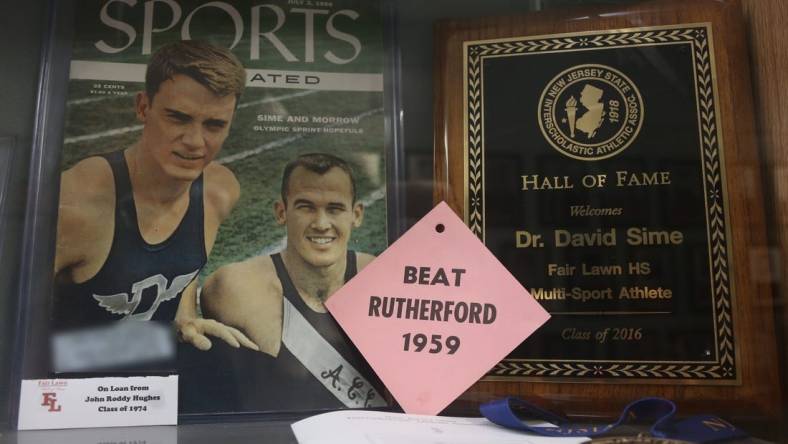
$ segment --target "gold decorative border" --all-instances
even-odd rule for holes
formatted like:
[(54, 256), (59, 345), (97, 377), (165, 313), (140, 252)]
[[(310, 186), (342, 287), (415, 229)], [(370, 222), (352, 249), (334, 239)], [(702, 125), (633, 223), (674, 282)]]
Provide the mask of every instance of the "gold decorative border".
[(681, 44), (692, 44), (694, 65), (705, 195), (712, 294), (714, 310), (715, 354), (713, 361), (693, 362), (662, 362), (582, 361), (508, 359), (499, 363), (488, 374), (488, 379), (507, 380), (514, 378), (592, 378), (639, 379), (738, 380), (731, 302), (732, 296), (730, 277), (728, 229), (725, 215), (726, 197), (721, 159), (722, 143), (716, 104), (716, 85), (710, 39), (711, 27), (709, 23), (643, 28), (468, 42), (464, 42), (465, 82), (465, 211), (466, 223), (473, 232), (484, 241), (485, 235), (484, 169), (483, 80), (482, 61), (489, 57), (500, 57), (547, 52), (581, 51), (605, 48)]

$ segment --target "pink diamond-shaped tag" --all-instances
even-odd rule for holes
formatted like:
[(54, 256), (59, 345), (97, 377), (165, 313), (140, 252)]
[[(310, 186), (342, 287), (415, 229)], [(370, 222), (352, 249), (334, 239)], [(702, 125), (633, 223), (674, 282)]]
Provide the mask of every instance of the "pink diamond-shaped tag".
[(442, 202), (329, 299), (326, 306), (361, 352), (406, 413), (435, 415), (442, 410), (549, 319), (549, 315), (464, 224), (445, 203)]

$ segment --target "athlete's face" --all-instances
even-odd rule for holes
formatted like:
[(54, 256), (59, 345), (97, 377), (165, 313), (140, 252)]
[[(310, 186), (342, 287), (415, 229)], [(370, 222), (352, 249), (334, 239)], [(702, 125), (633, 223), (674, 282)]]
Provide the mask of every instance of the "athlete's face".
[(275, 215), (278, 223), (286, 226), (288, 249), (294, 249), (305, 262), (316, 267), (330, 266), (342, 260), (345, 256), (352, 229), (360, 226), (363, 218), (363, 206), (359, 203), (354, 204), (352, 200), (352, 188), (349, 176), (339, 168), (332, 168), (322, 175), (313, 172), (299, 166), (294, 169), (290, 177), (287, 192), (287, 202), (278, 201), (275, 205)]
[(138, 118), (144, 124), (140, 147), (147, 155), (146, 159), (168, 176), (181, 180), (195, 180), (209, 163), (215, 158), (228, 134), (235, 107), (236, 99), (234, 95), (218, 96), (195, 80), (185, 75), (177, 75), (163, 82), (152, 100), (144, 92), (137, 95), (136, 110)]

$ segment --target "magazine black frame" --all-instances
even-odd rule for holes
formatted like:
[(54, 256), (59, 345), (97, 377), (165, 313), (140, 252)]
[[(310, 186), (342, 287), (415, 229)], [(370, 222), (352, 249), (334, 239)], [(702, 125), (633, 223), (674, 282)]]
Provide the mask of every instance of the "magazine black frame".
[(9, 185), (11, 181), (11, 169), (15, 156), (15, 150), (17, 141), (15, 137), (7, 136), (0, 136), (0, 253), (2, 250), (8, 235), (5, 230), (8, 216), (5, 216), (9, 192)]
[[(41, 379), (50, 377), (49, 348), (49, 316), (53, 286), (52, 271), (54, 262), (61, 159), (72, 44), (74, 33), (74, 1), (47, 0), (46, 32), (42, 45), (35, 110), (22, 243), (22, 249), (14, 331), (18, 334), (12, 340), (11, 348), (13, 359), (10, 366), (8, 422), (11, 428), (16, 429), (19, 415), (19, 400), (22, 379)], [(383, 79), (384, 123), (384, 144), (386, 172), (387, 234), (389, 245), (405, 231), (404, 196), (400, 187), (403, 177), (402, 118), (399, 79), (399, 57), (395, 37), (396, 11), (395, 0), (379, 0), (382, 14), (384, 53)], [(205, 414), (178, 414), (178, 423), (186, 423), (262, 420), (290, 420), (325, 411), (304, 411), (294, 412), (244, 412)]]

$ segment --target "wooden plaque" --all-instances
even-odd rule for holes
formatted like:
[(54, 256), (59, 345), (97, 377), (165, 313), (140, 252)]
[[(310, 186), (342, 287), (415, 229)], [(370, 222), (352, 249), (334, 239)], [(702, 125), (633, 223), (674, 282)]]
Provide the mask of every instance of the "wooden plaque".
[(552, 316), (551, 320), (496, 367), (464, 396), (467, 401), (506, 395), (537, 397), (556, 404), (570, 415), (608, 415), (640, 396), (662, 396), (678, 401), (683, 412), (711, 411), (736, 417), (777, 417), (780, 401), (769, 272), (750, 256), (767, 243), (746, 45), (740, 3), (706, 0), (685, 2), (667, 0), (596, 9), (539, 12), (523, 16), (442, 22), (435, 27), (435, 200), (446, 200)]

